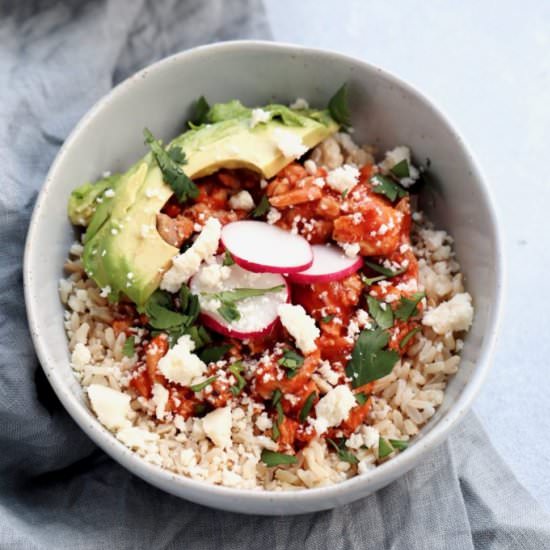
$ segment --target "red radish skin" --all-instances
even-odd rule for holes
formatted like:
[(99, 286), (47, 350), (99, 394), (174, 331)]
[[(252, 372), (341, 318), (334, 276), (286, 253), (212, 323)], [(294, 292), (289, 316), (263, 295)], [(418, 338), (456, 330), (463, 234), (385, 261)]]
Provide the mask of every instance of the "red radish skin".
[(362, 257), (350, 258), (345, 255), (344, 252), (332, 245), (312, 245), (313, 257), (313, 263), (309, 268), (301, 272), (288, 274), (288, 278), (291, 282), (299, 284), (308, 284), (328, 282), (341, 280), (358, 271), (363, 265), (363, 261)]
[(225, 249), (229, 250), (235, 262), (243, 268), (256, 273), (271, 273), (284, 274), (300, 272), (309, 268), (313, 262), (313, 253), (309, 244), (304, 238), (264, 222), (248, 220), (242, 220), (225, 225), (222, 230), (221, 241)]

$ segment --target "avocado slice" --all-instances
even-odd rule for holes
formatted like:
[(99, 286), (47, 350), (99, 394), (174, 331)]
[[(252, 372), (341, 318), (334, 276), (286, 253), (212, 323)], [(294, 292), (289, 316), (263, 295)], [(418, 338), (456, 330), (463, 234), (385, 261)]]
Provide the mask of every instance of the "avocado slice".
[[(84, 240), (84, 265), (87, 273), (100, 287), (108, 290), (110, 298), (116, 301), (122, 292), (139, 306), (144, 304), (159, 285), (162, 276), (179, 250), (165, 242), (156, 230), (156, 216), (174, 192), (163, 180), (162, 172), (150, 152), (115, 181), (111, 181), (102, 193), (103, 200), (92, 213)], [(297, 136), (306, 148), (312, 148), (338, 129), (338, 124), (332, 120), (326, 111), (297, 111), (282, 105), (272, 105), (262, 108), (264, 122), (252, 125), (252, 110), (235, 101), (214, 105), (207, 115), (207, 123), (192, 128), (172, 141), (170, 146), (180, 146), (188, 162), (181, 167), (189, 178), (197, 178), (211, 174), (222, 168), (247, 168), (260, 173), (264, 178), (270, 178), (295, 159), (283, 156), (276, 138), (283, 130)], [(112, 188), (114, 192), (105, 197), (106, 188)]]

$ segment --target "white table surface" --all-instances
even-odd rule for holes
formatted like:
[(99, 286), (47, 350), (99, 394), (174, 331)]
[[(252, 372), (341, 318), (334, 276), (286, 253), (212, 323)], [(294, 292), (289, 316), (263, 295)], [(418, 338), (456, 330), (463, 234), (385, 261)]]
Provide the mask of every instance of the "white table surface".
[(362, 58), (401, 77), (428, 95), (450, 118), (472, 147), (493, 190), (503, 227), (508, 271), (507, 300), (492, 372), (474, 405), (493, 443), (522, 483), (550, 510), (550, 295), (548, 288), (550, 277), (550, 1), (525, 0), (520, 4), (510, 1), (444, 1), (435, 3), (416, 0), (389, 2), (365, 0), (264, 0), (275, 40), (331, 49)]

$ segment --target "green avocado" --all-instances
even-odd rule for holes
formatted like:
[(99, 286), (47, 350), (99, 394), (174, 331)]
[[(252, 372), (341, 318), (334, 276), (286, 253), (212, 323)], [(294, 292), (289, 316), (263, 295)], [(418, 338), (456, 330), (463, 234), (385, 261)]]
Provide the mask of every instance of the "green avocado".
[[(99, 286), (107, 291), (111, 300), (116, 301), (123, 293), (139, 306), (144, 304), (159, 285), (162, 276), (179, 250), (165, 242), (156, 230), (156, 216), (174, 192), (164, 181), (162, 173), (153, 156), (150, 152), (126, 172), (107, 184), (104, 180), (92, 185), (88, 184), (74, 191), (78, 193), (69, 209), (72, 218), (89, 223), (84, 239), (84, 264), (86, 272)], [(253, 111), (235, 100), (225, 104), (214, 105), (207, 114), (206, 123), (193, 127), (171, 142), (170, 147), (180, 147), (188, 161), (180, 168), (192, 179), (212, 174), (221, 168), (247, 168), (260, 173), (264, 178), (270, 178), (295, 159), (283, 155), (279, 147), (281, 136), (288, 138), (288, 134), (298, 137), (306, 148), (312, 148), (338, 129), (338, 124), (324, 111), (297, 111), (282, 105), (272, 105), (262, 108), (261, 122), (253, 123), (254, 117)], [(113, 189), (106, 198), (104, 192), (108, 189)]]

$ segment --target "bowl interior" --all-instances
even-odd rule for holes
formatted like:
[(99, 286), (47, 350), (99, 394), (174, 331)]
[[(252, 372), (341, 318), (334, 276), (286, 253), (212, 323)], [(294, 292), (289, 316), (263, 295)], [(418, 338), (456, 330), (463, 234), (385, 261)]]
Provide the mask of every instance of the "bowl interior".
[[(28, 239), (25, 263), (26, 298), (32, 333), (44, 370), (67, 409), (94, 440), (135, 473), (176, 494), (204, 504), (238, 511), (262, 513), (293, 513), (324, 509), (362, 496), (391, 481), (411, 467), (429, 447), (446, 435), (449, 427), (465, 412), (483, 377), (494, 334), (501, 289), (499, 241), (489, 198), (473, 161), (461, 141), (443, 117), (417, 92), (375, 67), (337, 54), (266, 43), (230, 43), (201, 48), (174, 56), (135, 75), (112, 92), (87, 114), (66, 142), (51, 169), (35, 210)], [(326, 489), (305, 491), (290, 495), (240, 491), (240, 499), (234, 499), (235, 491), (182, 479), (141, 462), (104, 431), (84, 405), (81, 388), (71, 372), (63, 321), (63, 310), (58, 297), (58, 280), (74, 234), (65, 211), (70, 192), (82, 182), (97, 179), (104, 170), (123, 171), (145, 153), (142, 135), (144, 126), (166, 140), (181, 132), (195, 99), (204, 94), (211, 103), (236, 98), (251, 106), (272, 102), (288, 103), (301, 96), (315, 106), (324, 106), (342, 82), (349, 82), (352, 114), (356, 141), (378, 145), (380, 151), (402, 144), (412, 147), (416, 161), (422, 164), (429, 158), (434, 183), (423, 191), (423, 204), (434, 222), (454, 236), (457, 256), (476, 307), (475, 322), (465, 342), (460, 370), (449, 383), (444, 402), (417, 441), (407, 452), (365, 476)]]

